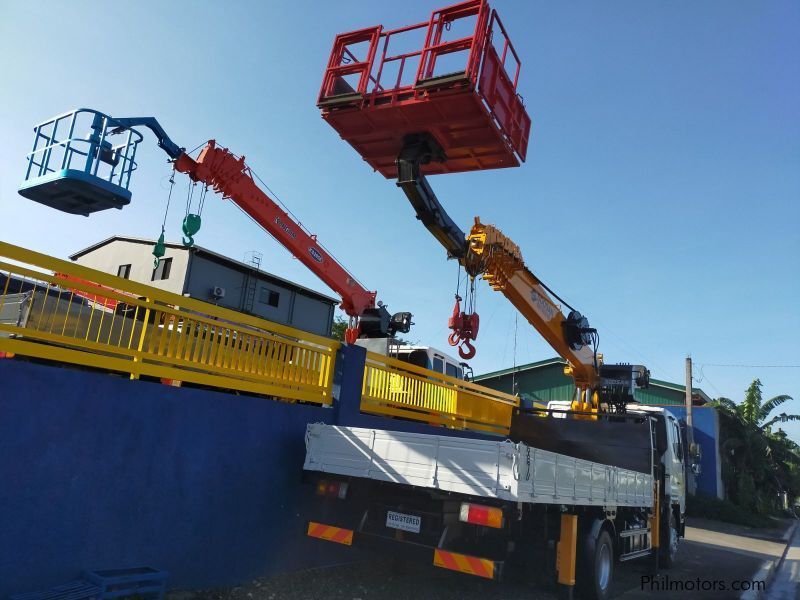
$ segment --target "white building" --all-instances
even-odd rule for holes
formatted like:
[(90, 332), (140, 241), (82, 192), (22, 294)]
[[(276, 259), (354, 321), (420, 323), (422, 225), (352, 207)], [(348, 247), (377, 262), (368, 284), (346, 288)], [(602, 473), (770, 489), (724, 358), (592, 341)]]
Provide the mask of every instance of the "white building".
[(320, 335), (330, 336), (337, 300), (261, 270), (257, 264), (248, 264), (234, 260), (199, 246), (187, 248), (178, 243), (166, 243), (166, 254), (154, 270), (152, 250), (156, 241), (134, 237), (114, 236), (70, 255), (70, 259), (82, 265), (166, 290), (178, 294), (191, 297), (250, 314)]

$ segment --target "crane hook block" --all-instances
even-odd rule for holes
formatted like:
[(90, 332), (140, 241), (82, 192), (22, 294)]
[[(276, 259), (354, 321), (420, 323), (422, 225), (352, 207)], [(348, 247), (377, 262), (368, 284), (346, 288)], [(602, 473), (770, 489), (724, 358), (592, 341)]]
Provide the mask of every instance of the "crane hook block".
[(454, 346), (458, 346), (460, 356), (467, 361), (475, 356), (476, 350), (470, 342), (477, 339), (479, 327), (479, 315), (476, 313), (468, 313), (462, 312), (460, 307), (461, 297), (456, 294), (456, 299), (452, 314), (448, 321), (448, 327), (453, 331), (448, 338), (449, 345)]
[(165, 254), (166, 249), (165, 240), (165, 235), (163, 230), (158, 240), (154, 246), (152, 252), (154, 259), (154, 268), (157, 268), (159, 266), (160, 260)]
[(182, 223), (182, 230), (184, 234), (183, 243), (184, 247), (191, 248), (194, 244), (193, 236), (197, 234), (201, 227), (201, 216), (198, 214), (187, 214)]

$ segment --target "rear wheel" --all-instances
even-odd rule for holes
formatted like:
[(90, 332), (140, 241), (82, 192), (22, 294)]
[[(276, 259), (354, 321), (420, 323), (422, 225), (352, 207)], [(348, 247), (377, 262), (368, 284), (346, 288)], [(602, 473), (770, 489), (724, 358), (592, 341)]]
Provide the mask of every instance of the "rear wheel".
[(583, 558), (581, 571), (578, 575), (578, 584), (581, 597), (591, 600), (605, 600), (609, 597), (614, 568), (614, 549), (610, 534), (605, 530), (601, 530), (595, 539), (590, 533), (585, 539), (583, 551)]

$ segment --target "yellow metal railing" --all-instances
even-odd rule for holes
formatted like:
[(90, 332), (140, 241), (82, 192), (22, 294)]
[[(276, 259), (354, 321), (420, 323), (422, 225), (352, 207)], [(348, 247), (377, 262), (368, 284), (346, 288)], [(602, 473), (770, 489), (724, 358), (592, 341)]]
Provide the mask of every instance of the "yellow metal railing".
[(335, 354), (340, 345), (337, 341), (158, 289), (5, 243), (0, 241), (0, 352), (40, 358), (131, 374), (132, 379), (144, 376), (181, 381), (217, 388), (263, 394), (283, 399), (330, 405)]
[(514, 396), (426, 369), (392, 358), (368, 352), (366, 362), (362, 389), (361, 410), (369, 413), (407, 418), (432, 424), (504, 434), (508, 433), (513, 409), (519, 405), (519, 400)]

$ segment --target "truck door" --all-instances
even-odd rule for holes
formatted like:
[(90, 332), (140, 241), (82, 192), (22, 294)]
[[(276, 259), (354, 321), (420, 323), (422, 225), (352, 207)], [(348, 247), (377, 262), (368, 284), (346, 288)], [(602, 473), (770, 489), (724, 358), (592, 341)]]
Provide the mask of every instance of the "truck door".
[(668, 415), (667, 426), (667, 431), (670, 444), (665, 461), (669, 476), (669, 491), (672, 503), (679, 503), (683, 509), (685, 489), (685, 477), (683, 457), (684, 455), (683, 443), (678, 422), (674, 417)]

